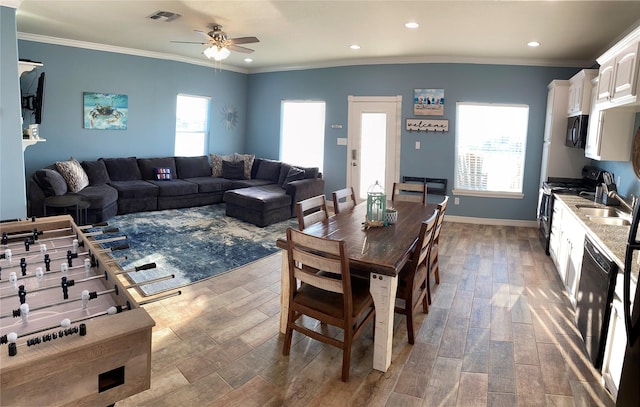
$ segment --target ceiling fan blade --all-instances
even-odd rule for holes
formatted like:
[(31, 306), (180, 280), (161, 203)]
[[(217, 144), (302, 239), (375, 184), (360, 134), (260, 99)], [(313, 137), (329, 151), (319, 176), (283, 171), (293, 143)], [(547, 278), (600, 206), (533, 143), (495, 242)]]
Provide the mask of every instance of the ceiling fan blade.
[(229, 50), (247, 54), (251, 53), (255, 52), (253, 51), (255, 50), (244, 47), (232, 44), (229, 44), (226, 46)]
[(259, 39), (255, 37), (242, 37), (238, 38), (235, 38), (226, 40), (231, 44), (244, 44), (255, 43), (259, 42)]
[(200, 34), (205, 37), (209, 40), (211, 41), (215, 41), (215, 39), (207, 33), (203, 31), (199, 30), (194, 30), (195, 32)]
[(202, 42), (184, 41), (169, 41), (172, 43), (176, 43), (191, 44), (208, 45), (209, 43)]

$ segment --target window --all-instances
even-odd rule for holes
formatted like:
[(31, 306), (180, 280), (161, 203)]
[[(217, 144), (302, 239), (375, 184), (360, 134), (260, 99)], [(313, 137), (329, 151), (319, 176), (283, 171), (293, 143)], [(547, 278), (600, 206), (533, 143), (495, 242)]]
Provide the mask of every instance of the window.
[(183, 95), (179, 94), (177, 97), (176, 122), (176, 131), (174, 152), (175, 156), (198, 156), (206, 154), (207, 136), (209, 132), (210, 97)]
[(283, 162), (309, 167), (318, 167), (321, 172), (323, 168), (324, 152), (325, 112), (325, 102), (303, 101), (282, 101), (282, 123), (280, 153), (280, 157)]
[(457, 103), (456, 144), (456, 161), (454, 194), (514, 198), (522, 198), (523, 178), (529, 107), (525, 105), (514, 105), (463, 103)]

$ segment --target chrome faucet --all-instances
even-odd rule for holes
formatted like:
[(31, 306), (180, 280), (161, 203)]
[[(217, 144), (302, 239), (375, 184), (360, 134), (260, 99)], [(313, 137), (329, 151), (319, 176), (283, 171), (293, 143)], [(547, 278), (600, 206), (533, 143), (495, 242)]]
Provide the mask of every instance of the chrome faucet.
[(616, 191), (609, 191), (608, 193), (608, 197), (617, 199), (624, 207), (632, 213), (633, 213), (634, 209), (637, 204), (638, 200), (638, 197), (632, 194), (631, 195), (631, 205), (619, 195), (618, 195)]

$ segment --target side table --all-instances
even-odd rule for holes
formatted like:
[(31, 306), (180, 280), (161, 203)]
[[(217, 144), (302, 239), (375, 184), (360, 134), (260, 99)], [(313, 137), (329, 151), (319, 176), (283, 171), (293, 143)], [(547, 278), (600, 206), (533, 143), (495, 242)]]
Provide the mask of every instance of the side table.
[(59, 196), (50, 196), (44, 199), (43, 205), (44, 207), (44, 216), (47, 216), (47, 210), (50, 208), (63, 208), (67, 214), (69, 209), (73, 209), (75, 211), (75, 215), (74, 219), (79, 221), (79, 205), (82, 199), (78, 196), (68, 195), (63, 195)]

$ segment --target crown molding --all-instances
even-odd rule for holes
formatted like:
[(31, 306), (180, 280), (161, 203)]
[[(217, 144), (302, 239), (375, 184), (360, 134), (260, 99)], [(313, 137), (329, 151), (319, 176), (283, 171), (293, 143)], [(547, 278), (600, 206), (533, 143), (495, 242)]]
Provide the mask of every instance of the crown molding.
[(20, 40), (44, 43), (92, 50), (130, 55), (158, 59), (167, 60), (208, 67), (220, 70), (224, 70), (247, 74), (250, 72), (246, 69), (215, 63), (194, 58), (190, 58), (176, 55), (136, 49), (115, 46), (104, 44), (94, 43), (40, 35), (18, 32), (17, 39)]
[(22, 1), (23, 0), (0, 0), (0, 6), (7, 7), (11, 8), (18, 9)]

